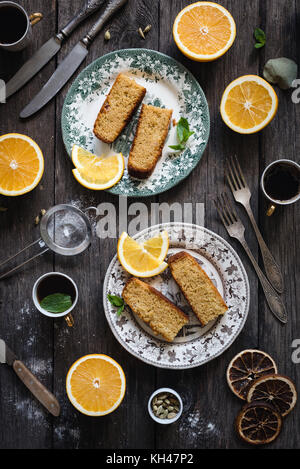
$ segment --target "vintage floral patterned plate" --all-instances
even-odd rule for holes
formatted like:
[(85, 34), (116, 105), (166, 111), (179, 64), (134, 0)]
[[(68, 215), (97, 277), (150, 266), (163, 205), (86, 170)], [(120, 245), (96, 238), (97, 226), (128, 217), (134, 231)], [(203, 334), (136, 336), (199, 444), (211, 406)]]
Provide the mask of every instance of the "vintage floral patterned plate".
[(98, 113), (118, 73), (125, 73), (147, 88), (147, 92), (143, 102), (161, 107), (173, 109), (173, 118), (177, 123), (181, 116), (187, 118), (194, 135), (189, 139), (185, 150), (179, 153), (169, 149), (169, 145), (177, 145), (176, 130), (176, 125), (172, 122), (162, 156), (153, 173), (146, 181), (140, 181), (130, 177), (126, 169), (123, 177), (119, 183), (109, 190), (110, 193), (125, 196), (149, 196), (161, 193), (171, 188), (187, 177), (199, 162), (206, 146), (209, 137), (210, 121), (208, 106), (205, 96), (198, 82), (185, 67), (170, 57), (152, 50), (140, 49), (128, 49), (110, 53), (96, 60), (80, 73), (72, 85), (65, 100), (62, 113), (62, 130), (63, 138), (67, 152), (70, 156), (73, 144), (78, 144), (98, 155), (122, 152), (127, 160), (135, 132), (139, 113), (139, 109), (117, 140), (111, 145), (107, 145), (96, 138), (93, 133), (93, 126)]
[(122, 315), (118, 317), (116, 310), (107, 299), (108, 294), (121, 296), (125, 284), (130, 276), (122, 267), (116, 256), (112, 260), (105, 277), (103, 293), (104, 308), (107, 320), (113, 333), (122, 346), (133, 355), (147, 363), (161, 368), (184, 369), (195, 367), (203, 364), (213, 359), (222, 353), (231, 345), (243, 328), (247, 317), (249, 306), (249, 285), (246, 272), (239, 257), (230, 245), (221, 237), (205, 228), (195, 225), (175, 222), (155, 226), (147, 229), (135, 236), (136, 240), (143, 240), (153, 236), (163, 229), (168, 230), (170, 241), (169, 255), (179, 251), (185, 250), (194, 256), (215, 284), (229, 308), (224, 315), (206, 326), (202, 327), (183, 296), (167, 268), (162, 274), (145, 281), (159, 290), (173, 302), (177, 304), (190, 317), (189, 324), (185, 326), (172, 343), (167, 342), (156, 334), (126, 306)]

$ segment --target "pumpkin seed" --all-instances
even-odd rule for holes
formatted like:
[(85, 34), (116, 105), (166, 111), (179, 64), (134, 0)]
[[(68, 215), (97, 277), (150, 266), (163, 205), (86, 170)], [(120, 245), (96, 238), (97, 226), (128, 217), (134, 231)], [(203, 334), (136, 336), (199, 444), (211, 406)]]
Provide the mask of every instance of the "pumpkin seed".
[(107, 39), (107, 41), (111, 39), (111, 35), (109, 30), (106, 31), (104, 37), (106, 41)]
[(151, 30), (152, 26), (151, 24), (148, 24), (145, 28), (143, 32), (144, 33), (146, 34)]
[(139, 33), (142, 38), (145, 39), (145, 36), (143, 31), (141, 27), (138, 29), (138, 31)]

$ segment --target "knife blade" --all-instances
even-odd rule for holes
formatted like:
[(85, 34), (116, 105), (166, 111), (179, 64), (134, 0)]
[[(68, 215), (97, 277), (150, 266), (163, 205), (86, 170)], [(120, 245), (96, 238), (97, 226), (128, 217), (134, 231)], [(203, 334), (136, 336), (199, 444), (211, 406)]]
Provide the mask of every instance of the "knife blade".
[(88, 53), (89, 48), (91, 44), (104, 25), (128, 0), (109, 0), (109, 1), (103, 13), (98, 20), (84, 38), (80, 41), (77, 44), (62, 62), (45, 85), (26, 107), (21, 111), (20, 116), (22, 119), (27, 118), (36, 113), (56, 95), (68, 81), (84, 60)]
[(33, 55), (17, 72), (6, 85), (6, 99), (11, 96), (21, 88), (46, 65), (58, 52), (61, 48), (62, 44), (71, 34), (75, 29), (80, 24), (87, 18), (101, 7), (105, 0), (89, 0), (85, 7), (78, 12), (65, 27), (61, 29), (59, 33), (50, 39), (37, 51)]
[(54, 416), (59, 416), (60, 412), (60, 406), (57, 400), (53, 394), (45, 388), (42, 384), (28, 369), (24, 364), (24, 363), (17, 359), (16, 355), (11, 351), (4, 341), (5, 340), (0, 339), (0, 363), (5, 363), (12, 367), (17, 375), (25, 385), (30, 391), (49, 412)]

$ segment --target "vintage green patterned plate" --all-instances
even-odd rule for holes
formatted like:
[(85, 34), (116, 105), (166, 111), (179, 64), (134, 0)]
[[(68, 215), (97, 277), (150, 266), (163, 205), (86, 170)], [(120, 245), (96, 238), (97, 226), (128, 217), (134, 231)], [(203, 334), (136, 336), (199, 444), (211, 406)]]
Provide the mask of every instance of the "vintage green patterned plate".
[(93, 126), (98, 113), (117, 75), (121, 72), (126, 74), (148, 89), (143, 102), (165, 108), (173, 109), (173, 118), (177, 123), (181, 116), (187, 118), (194, 135), (188, 141), (185, 150), (179, 153), (174, 153), (168, 146), (177, 144), (176, 125), (172, 122), (163, 153), (153, 173), (147, 180), (141, 181), (130, 177), (126, 168), (123, 177), (118, 184), (107, 191), (113, 194), (134, 197), (157, 195), (173, 187), (188, 176), (200, 160), (209, 138), (210, 122), (208, 105), (204, 93), (194, 76), (181, 64), (168, 56), (152, 50), (140, 49), (127, 49), (110, 53), (96, 60), (82, 71), (72, 85), (65, 100), (62, 113), (62, 131), (64, 143), (70, 157), (73, 144), (77, 144), (98, 155), (122, 152), (127, 161), (134, 136), (139, 115), (138, 111), (119, 137), (112, 145), (107, 145), (96, 138), (93, 133)]

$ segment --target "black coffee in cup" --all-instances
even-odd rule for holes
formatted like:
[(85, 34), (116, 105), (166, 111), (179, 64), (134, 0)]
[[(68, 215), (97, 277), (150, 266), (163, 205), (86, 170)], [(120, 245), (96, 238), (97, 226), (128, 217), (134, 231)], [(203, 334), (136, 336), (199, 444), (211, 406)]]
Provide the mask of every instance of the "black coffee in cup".
[(19, 9), (14, 6), (2, 6), (0, 9), (0, 44), (13, 44), (22, 38), (26, 32), (28, 24), (26, 15)]
[(286, 162), (280, 162), (277, 164), (275, 164), (268, 169), (264, 177), (264, 187), (265, 191), (270, 198), (275, 200), (282, 201), (288, 201), (294, 198), (299, 195), (300, 189), (300, 174), (296, 167)]

